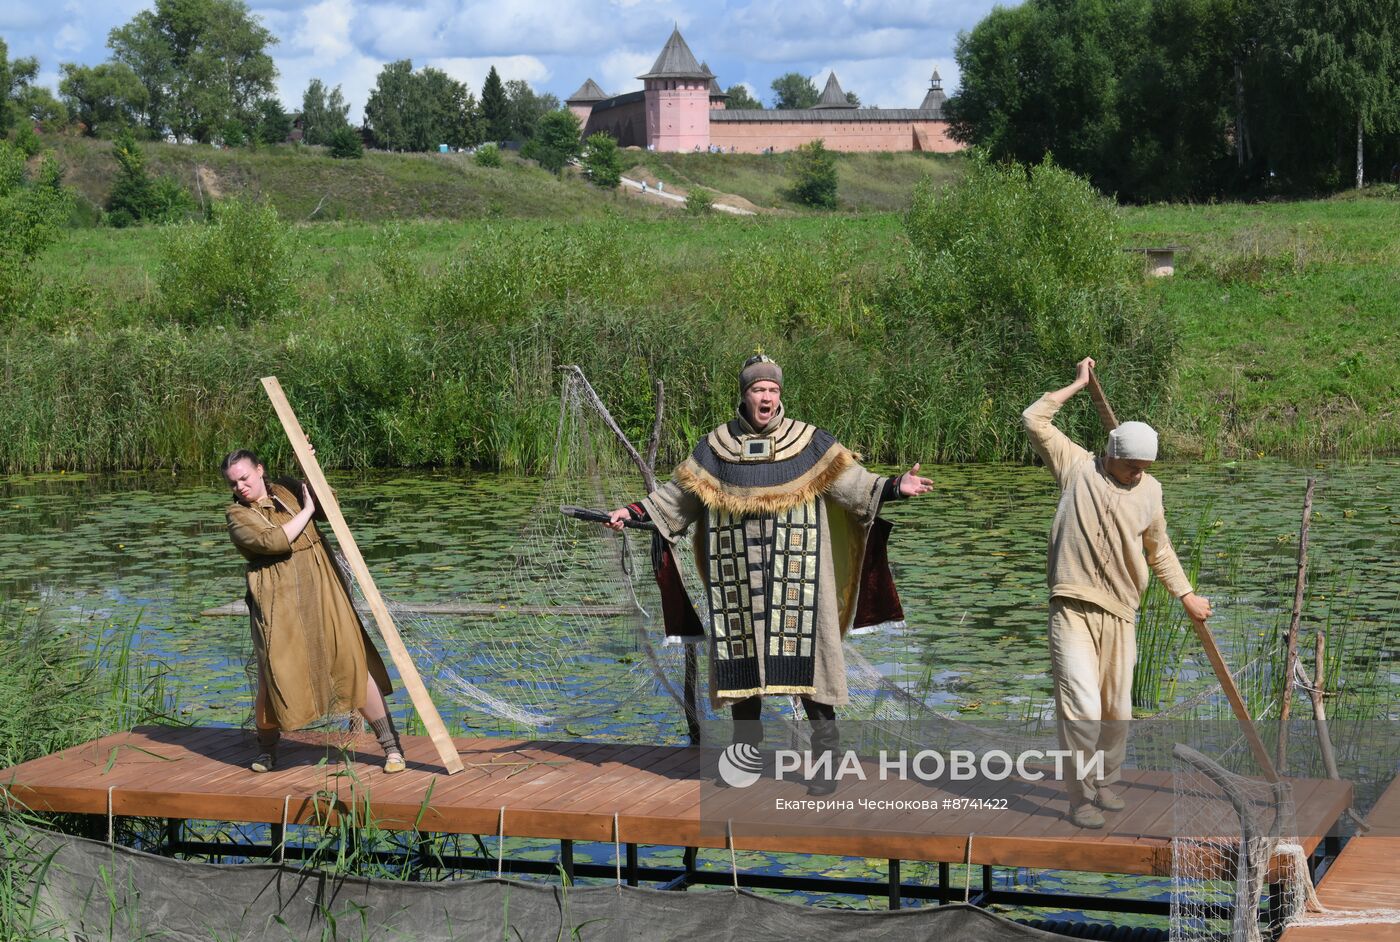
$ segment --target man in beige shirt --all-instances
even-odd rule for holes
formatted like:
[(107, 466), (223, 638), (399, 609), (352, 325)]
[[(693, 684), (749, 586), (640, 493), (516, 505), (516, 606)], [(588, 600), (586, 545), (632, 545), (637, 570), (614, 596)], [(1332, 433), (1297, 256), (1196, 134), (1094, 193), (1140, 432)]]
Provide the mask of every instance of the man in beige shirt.
[(1051, 529), (1048, 559), (1048, 584), (1051, 597), (1049, 639), (1061, 747), (1089, 760), (1097, 750), (1103, 753), (1102, 772), (1067, 781), (1072, 821), (1081, 827), (1100, 828), (1106, 822), (1099, 810), (1122, 810), (1124, 802), (1109, 786), (1120, 779), (1128, 722), (1132, 716), (1131, 690), (1136, 651), (1134, 621), (1151, 569), (1194, 621), (1202, 622), (1212, 614), (1209, 601), (1195, 594), (1167, 536), (1160, 483), (1145, 471), (1157, 458), (1157, 433), (1143, 422), (1126, 422), (1111, 432), (1104, 455), (1098, 457), (1073, 442), (1052, 423), (1061, 406), (1087, 385), (1094, 361), (1087, 357), (1078, 364), (1075, 382), (1043, 396), (1024, 411), (1022, 418), (1033, 447), (1054, 475), (1062, 493)]

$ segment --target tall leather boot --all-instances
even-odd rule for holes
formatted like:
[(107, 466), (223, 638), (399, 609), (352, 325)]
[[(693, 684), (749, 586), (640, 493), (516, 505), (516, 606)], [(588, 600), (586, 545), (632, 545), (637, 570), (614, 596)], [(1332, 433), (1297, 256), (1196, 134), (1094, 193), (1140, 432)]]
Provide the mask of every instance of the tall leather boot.
[[(839, 762), (838, 755), (840, 740), (834, 707), (804, 698), (804, 706), (811, 724), (810, 747), (814, 762), (822, 771), (808, 780), (807, 794), (818, 797), (833, 794), (837, 788), (836, 774)], [(824, 755), (827, 763), (821, 765)]]
[[(735, 746), (752, 746), (753, 750), (743, 750), (741, 754), (746, 753), (751, 757), (755, 751), (760, 754), (759, 762), (763, 763), (761, 752), (764, 739), (764, 732), (762, 722), (762, 698), (758, 695), (731, 704), (732, 727), (731, 744)], [(724, 780), (723, 776), (717, 773), (714, 782), (721, 787), (729, 787), (730, 783)], [(766, 769), (765, 763), (759, 773)], [(739, 749), (732, 752), (738, 753)]]

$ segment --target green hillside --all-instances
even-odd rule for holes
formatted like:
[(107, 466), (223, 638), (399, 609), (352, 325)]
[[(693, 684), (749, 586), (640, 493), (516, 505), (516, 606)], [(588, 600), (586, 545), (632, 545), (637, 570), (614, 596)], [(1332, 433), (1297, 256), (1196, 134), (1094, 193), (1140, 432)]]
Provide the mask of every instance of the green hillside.
[[(652, 218), (684, 212), (680, 204), (599, 191), (575, 175), (561, 179), (506, 151), (501, 169), (478, 168), (469, 155), (367, 152), (362, 160), (335, 160), (323, 148), (286, 145), (248, 150), (162, 143), (142, 144), (150, 173), (176, 176), (197, 203), (237, 195), (255, 195), (271, 202), (289, 221), (380, 221), (393, 219), (592, 218), (619, 212), (629, 217)], [(695, 185), (744, 198), (760, 209), (809, 212), (785, 195), (790, 184), (785, 155), (658, 154), (631, 149), (623, 153), (628, 175), (664, 182), (680, 193)], [(957, 174), (961, 157), (909, 154), (836, 154), (842, 211), (901, 211), (908, 206), (914, 184), (926, 177), (945, 181)], [(59, 134), (45, 139), (65, 169), (65, 182), (80, 193), (78, 221), (94, 222), (111, 189), (117, 169), (110, 142)]]
[[(287, 145), (250, 149), (223, 149), (202, 145), (146, 143), (141, 145), (151, 174), (176, 176), (196, 201), (251, 194), (271, 202), (285, 219), (292, 221), (381, 221), (395, 219), (538, 218), (598, 218), (611, 211), (646, 218), (665, 212), (667, 208), (602, 192), (576, 177), (561, 179), (507, 153), (501, 169), (480, 168), (464, 154), (399, 154), (369, 151), (359, 160), (333, 160), (323, 148)], [(60, 135), (44, 141), (54, 149), (65, 170), (65, 182), (81, 193), (82, 217), (93, 220), (110, 191), (117, 169), (110, 142)]]

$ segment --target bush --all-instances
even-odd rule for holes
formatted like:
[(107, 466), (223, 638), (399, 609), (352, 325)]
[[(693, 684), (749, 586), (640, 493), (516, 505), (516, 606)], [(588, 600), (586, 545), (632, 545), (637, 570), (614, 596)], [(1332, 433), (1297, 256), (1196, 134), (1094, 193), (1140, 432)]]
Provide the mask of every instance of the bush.
[(114, 141), (113, 154), (119, 165), (118, 173), (106, 205), (108, 225), (120, 228), (146, 222), (164, 223), (174, 221), (193, 208), (193, 201), (178, 181), (168, 175), (153, 179), (148, 176), (144, 162), (144, 156), (130, 128), (124, 128)]
[(824, 146), (821, 139), (797, 147), (789, 161), (790, 171), (794, 179), (792, 194), (796, 202), (819, 208), (834, 209), (837, 204), (837, 173), (834, 156)]
[[(993, 445), (1018, 425), (1018, 413), (1044, 390), (1065, 384), (1077, 359), (1096, 355), (1123, 415), (1148, 415), (1166, 392), (1176, 345), (1171, 324), (1160, 308), (1149, 306), (1141, 286), (1141, 261), (1121, 251), (1117, 207), (1082, 178), (1047, 161), (1033, 168), (1012, 164), (997, 166), (975, 157), (964, 179), (943, 189), (921, 184), (904, 224), (911, 248), (906, 272), (895, 292), (905, 335), (893, 341), (911, 351), (938, 345), (954, 369), (939, 397), (954, 402), (985, 403), (985, 410), (962, 418), (973, 454), (1006, 450)], [(1070, 413), (1062, 424), (1078, 441), (1092, 441), (1100, 435), (1091, 411), (1081, 409)], [(1029, 450), (1021, 443), (1015, 449), (1025, 457)], [(920, 401), (915, 409), (940, 407)]]
[(495, 143), (487, 143), (478, 147), (473, 157), (475, 165), (486, 168), (500, 168), (503, 164), (499, 148)]
[(572, 160), (579, 155), (580, 147), (579, 141), (580, 125), (578, 118), (566, 109), (559, 109), (544, 116), (537, 125), (535, 136), (530, 139), (522, 150), (522, 156), (536, 160), (543, 168), (558, 174)]
[(588, 137), (585, 142), (582, 163), (592, 183), (603, 189), (614, 189), (620, 184), (622, 169), (620, 151), (615, 140), (606, 133), (598, 132)]
[(23, 152), (7, 142), (0, 140), (0, 219), (5, 221), (0, 227), (0, 323), (19, 312), (33, 289), (31, 263), (46, 247), (58, 239), (71, 211), (72, 192), (62, 186), (62, 174), (56, 159), (50, 154), (43, 158), (36, 171), (26, 175), (26, 160)]
[(295, 281), (289, 237), (272, 205), (238, 200), (220, 204), (209, 223), (182, 226), (174, 230), (163, 245), (158, 280), (163, 310), (180, 324), (228, 323), (244, 326), (276, 315), (287, 306)]
[(359, 159), (363, 157), (363, 142), (359, 132), (348, 125), (342, 125), (334, 130), (329, 138), (328, 144), (330, 156), (337, 159)]
[(692, 215), (704, 215), (712, 210), (714, 200), (712, 192), (704, 188), (696, 186), (691, 188), (686, 197), (685, 208)]

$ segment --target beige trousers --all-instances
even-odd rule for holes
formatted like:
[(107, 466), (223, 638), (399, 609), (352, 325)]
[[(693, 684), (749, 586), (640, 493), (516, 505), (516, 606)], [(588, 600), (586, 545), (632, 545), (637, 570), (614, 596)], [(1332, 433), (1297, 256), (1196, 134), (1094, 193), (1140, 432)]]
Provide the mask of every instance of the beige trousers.
[[(1066, 765), (1066, 786), (1072, 807), (1093, 801), (1099, 786), (1118, 782), (1126, 749), (1128, 726), (1132, 716), (1131, 690), (1136, 654), (1135, 626), (1091, 603), (1059, 596), (1051, 600), (1049, 623), (1049, 643), (1057, 712), (1057, 724), (1061, 748), (1076, 754)], [(1095, 751), (1103, 751), (1102, 776), (1089, 767), (1081, 778), (1075, 774), (1079, 764), (1088, 765)]]

